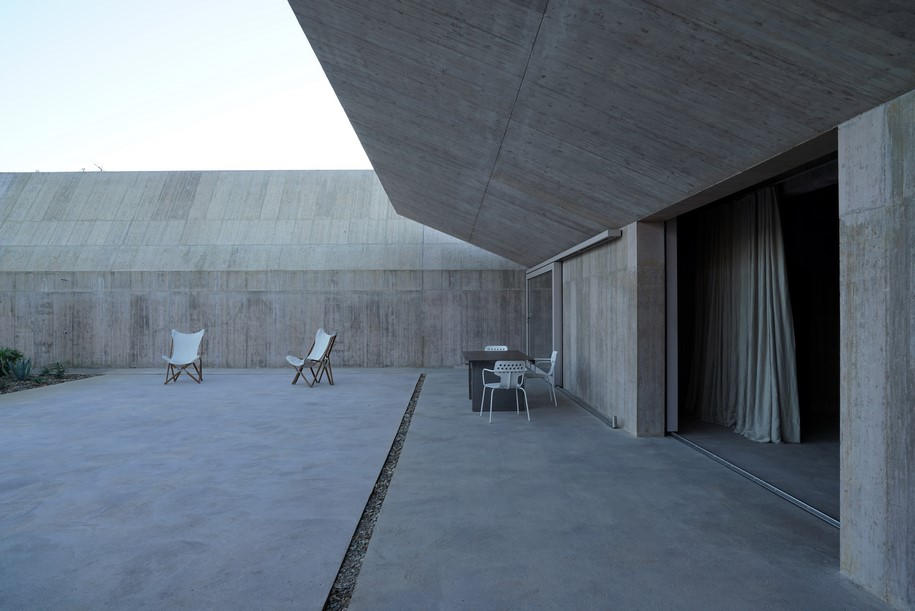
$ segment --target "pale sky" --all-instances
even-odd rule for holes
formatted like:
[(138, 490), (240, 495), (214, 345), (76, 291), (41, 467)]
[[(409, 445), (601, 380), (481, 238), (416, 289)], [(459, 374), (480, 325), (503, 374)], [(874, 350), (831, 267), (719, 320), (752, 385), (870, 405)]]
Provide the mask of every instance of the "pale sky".
[(63, 171), (97, 171), (96, 163), (108, 171), (141, 170), (367, 169), (371, 166), (286, 0), (87, 0), (0, 0), (0, 172)]

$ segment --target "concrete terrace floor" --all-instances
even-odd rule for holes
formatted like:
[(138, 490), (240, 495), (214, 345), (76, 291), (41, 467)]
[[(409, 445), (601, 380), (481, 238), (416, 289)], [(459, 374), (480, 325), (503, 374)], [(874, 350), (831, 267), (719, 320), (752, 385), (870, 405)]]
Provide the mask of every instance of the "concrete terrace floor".
[(162, 385), (164, 368), (148, 374), (133, 370), (0, 396), (0, 608), (204, 608), (321, 609), (397, 429), (420, 372), (413, 370), (338, 370), (335, 385), (291, 386), (292, 370), (206, 371), (202, 386), (181, 377), (177, 384)]
[[(340, 369), (336, 386), (290, 386), (291, 370), (208, 372), (203, 386), (184, 380), (163, 388), (161, 374), (130, 371), (0, 397), (0, 608), (321, 608), (420, 371)], [(884, 607), (838, 574), (838, 531), (672, 439), (635, 439), (609, 428), (561, 396), (558, 409), (548, 405), (543, 383), (530, 386), (532, 423), (512, 412), (495, 412), (492, 425), (468, 409), (465, 369), (430, 370), (356, 587), (351, 609), (771, 609), (863, 609)]]
[(672, 438), (637, 439), (608, 427), (561, 395), (558, 409), (549, 404), (543, 383), (530, 384), (532, 423), (512, 412), (494, 412), (492, 425), (468, 408), (466, 372), (438, 370), (427, 376), (400, 459), (369, 546), (350, 609), (880, 609), (884, 605), (840, 575), (838, 568), (838, 531)]

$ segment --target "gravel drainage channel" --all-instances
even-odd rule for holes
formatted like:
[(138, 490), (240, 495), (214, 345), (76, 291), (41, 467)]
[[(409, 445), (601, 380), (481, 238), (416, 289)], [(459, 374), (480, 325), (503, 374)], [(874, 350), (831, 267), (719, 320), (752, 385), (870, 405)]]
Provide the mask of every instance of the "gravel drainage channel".
[(374, 528), (397, 464), (425, 378), (425, 374), (420, 374), (412, 395), (403, 415), (400, 425), (383, 466), (361, 516), (339, 570), (323, 607), (324, 611), (339, 611), (347, 609), (355, 587), (364, 557), (373, 533)]

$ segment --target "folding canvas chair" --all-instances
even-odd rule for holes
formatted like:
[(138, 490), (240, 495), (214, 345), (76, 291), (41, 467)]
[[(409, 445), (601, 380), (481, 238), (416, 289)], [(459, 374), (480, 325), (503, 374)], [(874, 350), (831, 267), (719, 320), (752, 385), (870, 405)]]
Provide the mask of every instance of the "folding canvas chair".
[[(317, 332), (314, 340), (304, 359), (287, 354), (286, 360), (296, 369), (296, 373), (291, 384), (296, 384), (300, 376), (310, 387), (321, 380), (326, 373), (330, 385), (334, 385), (333, 374), (330, 359), (330, 355), (336, 339), (336, 334), (329, 334), (321, 327)], [(309, 369), (312, 379), (310, 383), (304, 372), (305, 367)]]
[[(182, 372), (199, 384), (202, 380), (202, 358), (199, 353), (200, 344), (206, 329), (193, 333), (184, 333), (171, 329), (172, 345), (171, 356), (161, 356), (167, 363), (165, 384), (176, 381)], [(192, 372), (188, 367), (194, 367)], [(196, 378), (193, 372), (196, 371)]]

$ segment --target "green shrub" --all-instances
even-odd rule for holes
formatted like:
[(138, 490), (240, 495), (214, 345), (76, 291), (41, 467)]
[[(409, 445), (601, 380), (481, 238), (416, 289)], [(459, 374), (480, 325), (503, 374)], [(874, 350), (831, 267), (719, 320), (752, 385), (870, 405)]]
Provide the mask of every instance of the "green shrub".
[(16, 349), (4, 347), (5, 348), (0, 348), (0, 375), (7, 375), (11, 374), (11, 367), (13, 363), (23, 358), (23, 354)]
[(56, 362), (52, 364), (43, 367), (39, 375), (42, 377), (47, 376), (51, 376), (59, 379), (64, 377), (66, 370), (64, 366), (60, 362)]
[(32, 364), (31, 359), (20, 358), (10, 365), (10, 370), (13, 376), (16, 380), (23, 381), (28, 379), (31, 373)]

